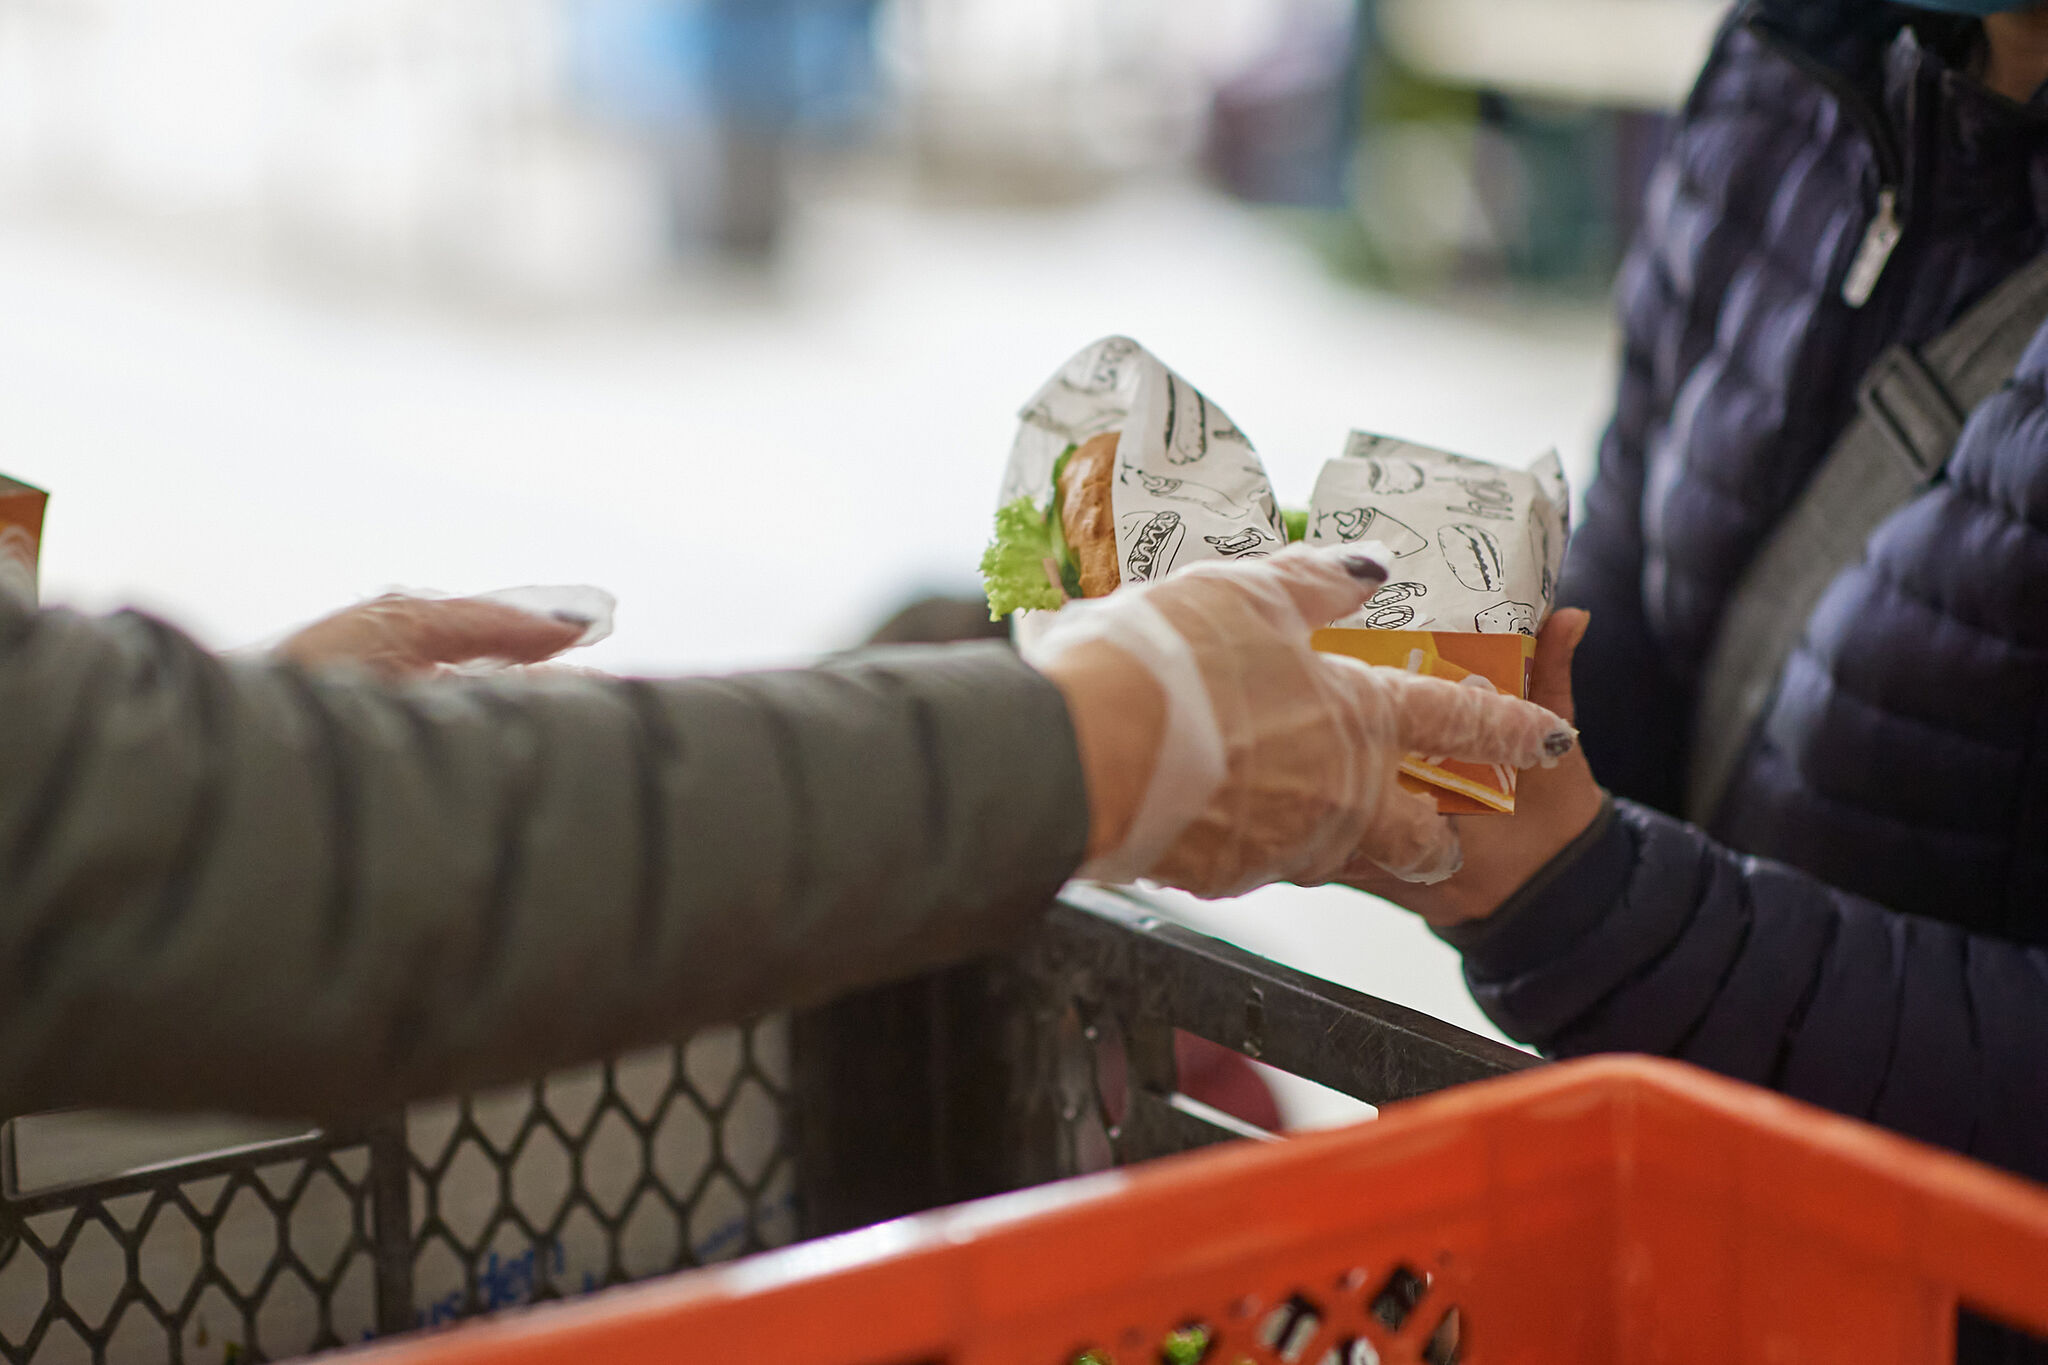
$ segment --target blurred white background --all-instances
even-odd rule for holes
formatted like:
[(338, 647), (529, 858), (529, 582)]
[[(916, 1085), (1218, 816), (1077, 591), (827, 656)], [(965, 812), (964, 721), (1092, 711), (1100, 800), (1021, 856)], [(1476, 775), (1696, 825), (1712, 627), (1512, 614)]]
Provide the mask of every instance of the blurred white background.
[[(393, 584), (457, 592), (533, 583), (595, 583), (619, 595), (618, 633), (586, 662), (627, 672), (790, 664), (854, 642), (918, 591), (970, 592), (1016, 408), (1067, 355), (1108, 331), (1134, 334), (1226, 407), (1262, 450), (1284, 500), (1299, 499), (1354, 425), (1515, 462), (1556, 444), (1582, 481), (1606, 403), (1613, 343), (1602, 296), (1653, 107), (1677, 96), (1717, 7), (1692, 0), (1612, 0), (1645, 18), (1632, 29), (1585, 18), (1600, 6), (1497, 0), (1579, 56), (1609, 28), (1658, 55), (1650, 77), (1614, 50), (1627, 90), (1536, 81), (1543, 101), (1515, 103), (1513, 73), (1435, 72), (1374, 45), (1376, 5), (1336, 0), (57, 0), (0, 0), (0, 469), (52, 491), (44, 554), (45, 598), (94, 610), (140, 604), (227, 648), (246, 645)], [(1347, 984), (1482, 1028), (1446, 950), (1403, 916), (1348, 892), (1281, 891), (1185, 912), (1193, 923)], [(1410, 45), (1443, 38), (1408, 16)], [(1541, 43), (1514, 45), (1541, 71)]]

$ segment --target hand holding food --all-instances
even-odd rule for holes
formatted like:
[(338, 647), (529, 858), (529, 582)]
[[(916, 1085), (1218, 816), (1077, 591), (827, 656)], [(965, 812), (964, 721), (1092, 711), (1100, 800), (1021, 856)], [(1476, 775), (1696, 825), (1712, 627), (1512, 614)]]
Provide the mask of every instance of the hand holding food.
[[(1465, 863), (1458, 876), (1441, 885), (1417, 886), (1388, 875), (1365, 849), (1340, 880), (1404, 906), (1438, 929), (1486, 918), (1592, 826), (1606, 800), (1581, 751), (1575, 747), (1543, 770), (1522, 775), (1523, 799), (1514, 814), (1457, 820)], [(1532, 700), (1569, 719), (1573, 714), (1570, 672), (1573, 654), (1589, 622), (1586, 612), (1562, 609), (1554, 614), (1539, 638), (1531, 686)]]
[[(1081, 875), (1105, 881), (1153, 880), (1207, 896), (1228, 896), (1277, 879), (1313, 883), (1332, 879), (1360, 853), (1407, 879), (1440, 880), (1459, 866), (1457, 835), (1429, 798), (1399, 787), (1399, 760), (1411, 747), (1526, 768), (1570, 749), (1573, 732), (1543, 708), (1500, 694), (1317, 653), (1308, 646), (1312, 628), (1357, 610), (1385, 581), (1385, 563), (1364, 546), (1334, 550), (1297, 549), (1248, 563), (1198, 563), (1166, 579), (1067, 607), (1026, 650), (1026, 657), (1066, 689), (1075, 715), (1096, 833)], [(1119, 676), (1126, 691), (1126, 722), (1100, 696)], [(1135, 661), (1145, 681), (1130, 679)]]

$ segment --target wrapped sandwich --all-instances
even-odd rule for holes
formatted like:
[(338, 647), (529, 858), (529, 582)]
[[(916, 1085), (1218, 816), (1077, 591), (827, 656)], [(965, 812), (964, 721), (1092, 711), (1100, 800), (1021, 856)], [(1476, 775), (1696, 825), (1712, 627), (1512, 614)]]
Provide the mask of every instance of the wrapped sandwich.
[[(1536, 634), (1551, 608), (1566, 541), (1569, 498), (1558, 457), (1551, 451), (1525, 472), (1370, 433), (1353, 432), (1342, 456), (1323, 467), (1307, 515), (1306, 538), (1310, 543), (1380, 542), (1391, 555), (1391, 579), (1362, 610), (1315, 635), (1316, 648), (1525, 696)], [(1440, 808), (1458, 813), (1514, 810), (1515, 770), (1416, 756), (1404, 763), (1404, 776), (1435, 790)]]
[(994, 538), (981, 563), (992, 616), (1055, 610), (1069, 598), (1103, 596), (1125, 582), (1147, 581), (1193, 561), (1269, 555), (1285, 544), (1285, 529), (1266, 473), (1252, 445), (1221, 408), (1132, 340), (1113, 336), (1089, 346), (1060, 369), (1024, 408), (1003, 483)]

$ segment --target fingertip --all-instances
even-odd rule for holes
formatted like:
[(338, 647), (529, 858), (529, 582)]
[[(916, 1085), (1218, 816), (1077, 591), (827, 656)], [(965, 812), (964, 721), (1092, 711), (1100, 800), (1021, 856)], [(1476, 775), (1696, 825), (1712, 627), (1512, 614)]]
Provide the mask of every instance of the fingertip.
[(591, 622), (548, 619), (539, 622), (527, 642), (530, 657), (513, 662), (533, 663), (543, 661), (570, 649), (580, 643), (589, 629)]
[(1567, 755), (1578, 742), (1578, 733), (1575, 728), (1559, 721), (1556, 728), (1546, 735), (1542, 743), (1544, 759), (1542, 767), (1553, 767), (1557, 761)]
[(1374, 556), (1370, 547), (1296, 545), (1264, 561), (1279, 576), (1305, 623), (1313, 630), (1355, 612), (1384, 584), (1386, 572), (1384, 556)]
[(1350, 543), (1297, 547), (1303, 554), (1334, 562), (1351, 578), (1376, 590), (1386, 582), (1390, 575), (1391, 556), (1384, 544), (1378, 541), (1362, 541)]
[(514, 665), (541, 662), (576, 646), (588, 628), (588, 623), (577, 623), (487, 600), (466, 599), (440, 604), (423, 622), (422, 653), (440, 663), (462, 663), (490, 658)]
[(1583, 639), (1590, 625), (1590, 612), (1581, 608), (1560, 608), (1553, 612), (1545, 630), (1555, 630), (1559, 645), (1568, 653), (1574, 650)]
[(1376, 591), (1386, 583), (1390, 573), (1389, 567), (1380, 559), (1357, 549), (1348, 547), (1338, 554), (1339, 561), (1349, 576)]

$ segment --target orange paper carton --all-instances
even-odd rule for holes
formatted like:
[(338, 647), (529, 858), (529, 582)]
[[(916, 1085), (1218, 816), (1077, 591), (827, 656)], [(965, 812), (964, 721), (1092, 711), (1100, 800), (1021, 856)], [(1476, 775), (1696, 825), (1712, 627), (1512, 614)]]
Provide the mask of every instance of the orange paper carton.
[[(1402, 668), (1460, 683), (1477, 674), (1498, 691), (1526, 699), (1536, 640), (1526, 634), (1380, 630), (1332, 627), (1316, 631), (1311, 640), (1315, 650), (1354, 657), (1372, 665)], [(1409, 755), (1400, 767), (1403, 786), (1435, 795), (1439, 811), (1452, 814), (1512, 813), (1515, 809), (1516, 771), (1508, 767), (1464, 762), (1427, 755)]]
[(30, 601), (35, 601), (40, 546), (47, 496), (43, 491), (0, 475), (0, 589), (26, 595)]

